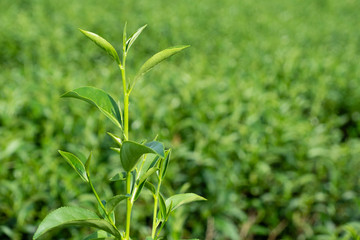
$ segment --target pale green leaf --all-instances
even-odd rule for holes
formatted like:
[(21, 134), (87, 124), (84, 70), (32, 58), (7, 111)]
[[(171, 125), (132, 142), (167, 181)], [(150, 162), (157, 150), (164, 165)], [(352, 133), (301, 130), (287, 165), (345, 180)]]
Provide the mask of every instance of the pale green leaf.
[(108, 53), (117, 63), (118, 64), (120, 64), (120, 60), (116, 50), (115, 49), (109, 42), (100, 36), (94, 33), (80, 29), (79, 29), (84, 35), (90, 39), (96, 44)]
[(104, 231), (100, 230), (101, 231), (97, 231), (91, 234), (82, 240), (106, 240), (115, 239), (113, 236), (108, 233)]
[(158, 64), (177, 53), (186, 48), (190, 46), (176, 46), (174, 47), (163, 50), (159, 52), (154, 55), (143, 64), (137, 74), (135, 78), (136, 79), (140, 77), (144, 74), (150, 70)]
[(134, 198), (134, 201), (136, 201), (139, 197), (142, 190), (146, 182), (146, 180), (142, 182), (141, 182), (137, 189), (136, 190)]
[(161, 176), (163, 180), (164, 178), (170, 161), (171, 151), (171, 150), (168, 150), (166, 154), (166, 157), (163, 162), (161, 166)]
[(123, 30), (123, 49), (125, 52), (126, 46), (127, 32), (126, 34), (127, 30), (127, 22), (125, 22)]
[(206, 199), (196, 194), (192, 193), (186, 193), (182, 194), (177, 194), (168, 198), (165, 203), (168, 210), (170, 205), (172, 202), (172, 207), (170, 211), (172, 211), (181, 206), (182, 205), (196, 201), (201, 201), (206, 200)]
[(108, 180), (112, 181), (122, 181), (126, 180), (127, 174), (126, 172), (121, 172), (116, 174)]
[(71, 153), (59, 150), (58, 152), (63, 156), (65, 160), (69, 163), (85, 182), (87, 182), (89, 181), (87, 176), (85, 167), (81, 160), (73, 154)]
[(151, 168), (140, 177), (139, 182), (140, 183), (145, 182), (143, 181), (147, 180), (147, 178), (157, 171), (158, 170), (160, 170), (156, 167), (152, 167), (154, 168)]
[(111, 213), (120, 202), (125, 199), (130, 197), (130, 195), (116, 195), (109, 199), (108, 200), (106, 203), (105, 207), (108, 213)]
[(109, 94), (102, 90), (97, 88), (87, 86), (89, 87), (83, 87), (67, 92), (60, 97), (68, 97), (80, 99), (89, 103), (95, 106), (107, 117), (117, 126), (121, 129), (121, 117), (118, 105), (116, 103), (112, 97)]
[(145, 25), (141, 27), (133, 34), (132, 34), (126, 42), (126, 46), (125, 51), (128, 52), (130, 48), (135, 41), (141, 33), (146, 27), (148, 25)]
[(33, 239), (38, 239), (42, 235), (47, 232), (53, 229), (58, 227), (69, 226), (83, 226), (94, 227), (105, 231), (112, 234), (114, 236), (120, 238), (120, 234), (118, 230), (105, 220), (99, 218), (97, 214), (93, 212), (83, 208), (75, 207), (62, 207), (52, 212), (48, 215), (45, 218), (40, 224), (33, 237)]
[(156, 191), (155, 186), (151, 183), (146, 181), (145, 183), (145, 187), (149, 190), (155, 195)]
[(118, 153), (120, 153), (120, 148), (116, 148), (112, 147), (110, 149)]
[(106, 133), (121, 147), (122, 143), (122, 142), (121, 138), (109, 132)]

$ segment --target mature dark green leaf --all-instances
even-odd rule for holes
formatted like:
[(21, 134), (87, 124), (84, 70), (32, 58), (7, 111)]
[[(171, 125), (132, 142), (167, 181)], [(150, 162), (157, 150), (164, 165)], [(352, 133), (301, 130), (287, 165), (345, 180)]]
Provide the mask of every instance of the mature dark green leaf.
[(62, 207), (52, 212), (48, 215), (45, 218), (41, 223), (38, 228), (34, 235), (33, 239), (37, 239), (46, 232), (58, 227), (67, 226), (72, 226), (76, 225), (79, 226), (83, 226), (94, 227), (105, 231), (112, 234), (113, 236), (121, 238), (119, 231), (108, 222), (100, 218), (99, 218), (97, 214), (89, 210), (77, 207)]
[(135, 142), (129, 141), (124, 141), (121, 148), (120, 152), (120, 156), (122, 164), (123, 167), (125, 171), (130, 172), (134, 167), (137, 163), (139, 159), (143, 154), (150, 153), (157, 153), (156, 151), (149, 147)]
[(154, 55), (144, 63), (138, 72), (135, 78), (139, 78), (158, 64), (175, 54), (188, 47), (190, 46), (177, 46), (163, 50), (159, 52)]
[(164, 150), (164, 146), (163, 143), (156, 141), (152, 141), (144, 144), (146, 145), (146, 146), (154, 150), (160, 157), (164, 158), (165, 154)]
[(126, 180), (127, 173), (125, 172), (121, 172), (116, 174), (108, 180), (112, 181), (122, 181)]
[(112, 212), (119, 203), (123, 200), (131, 196), (129, 195), (116, 195), (109, 199), (108, 200), (105, 206), (106, 209), (108, 213)]
[(70, 97), (80, 99), (89, 103), (95, 106), (107, 117), (117, 126), (121, 129), (121, 117), (118, 105), (116, 103), (112, 97), (109, 94), (102, 90), (97, 88), (87, 86), (89, 87), (83, 87), (67, 92), (60, 97)]
[(88, 182), (89, 180), (87, 176), (85, 167), (81, 160), (73, 154), (71, 153), (59, 150), (58, 152), (64, 157), (64, 158), (75, 170), (85, 182)]
[(135, 41), (141, 33), (146, 27), (148, 25), (145, 25), (141, 27), (133, 34), (132, 34), (126, 42), (126, 46), (125, 51), (128, 52), (130, 48)]
[(106, 240), (115, 239), (113, 236), (108, 233), (104, 231), (100, 230), (101, 231), (97, 231), (91, 234), (82, 240)]
[(201, 201), (206, 200), (206, 199), (196, 194), (192, 193), (186, 193), (182, 194), (177, 194), (170, 197), (166, 200), (166, 206), (168, 210), (170, 205), (172, 202), (172, 206), (171, 211), (172, 211), (184, 204), (185, 204), (196, 201)]
[(146, 181), (145, 183), (145, 187), (149, 190), (154, 194), (156, 193), (156, 191), (155, 186), (151, 183)]
[(118, 64), (120, 64), (120, 60), (118, 55), (114, 47), (106, 40), (100, 36), (94, 33), (80, 29), (79, 29), (84, 35), (90, 39), (100, 47), (106, 51), (117, 63)]
[(170, 161), (171, 150), (168, 150), (166, 154), (166, 157), (163, 162), (161, 166), (161, 175), (162, 179), (164, 178)]

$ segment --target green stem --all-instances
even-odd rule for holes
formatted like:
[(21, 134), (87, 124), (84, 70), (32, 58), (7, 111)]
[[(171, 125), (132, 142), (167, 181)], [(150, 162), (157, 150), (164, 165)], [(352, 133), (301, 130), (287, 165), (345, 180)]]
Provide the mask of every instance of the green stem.
[(128, 114), (129, 106), (129, 95), (126, 91), (124, 94), (124, 132), (125, 140), (128, 140), (129, 138), (129, 131), (128, 129), (129, 121), (128, 117), (129, 118)]
[[(126, 77), (126, 73), (125, 69), (126, 63), (126, 52), (124, 47), (123, 52), (123, 58), (122, 65), (119, 65), (121, 71), (122, 77), (123, 88), (124, 100), (124, 134), (125, 140), (129, 140), (129, 92), (127, 88)], [(131, 219), (132, 203), (131, 198), (127, 198), (126, 211), (126, 223), (125, 236), (125, 240), (129, 240), (130, 236), (130, 223)], [(126, 194), (131, 194), (131, 171), (127, 172), (126, 185)]]
[[(129, 240), (130, 234), (130, 223), (131, 219), (132, 203), (131, 198), (127, 198), (126, 211), (127, 211), (126, 216), (126, 227), (125, 236), (125, 240)], [(129, 172), (127, 173), (126, 184), (126, 193), (129, 194), (131, 193), (131, 172)]]
[(156, 240), (159, 236), (166, 222), (166, 220), (165, 220), (162, 222), (157, 234), (156, 233), (156, 238), (153, 240)]
[(124, 52), (123, 57), (122, 65), (119, 65), (120, 71), (121, 69), (123, 87), (124, 103), (124, 133), (125, 139), (126, 141), (129, 137), (128, 127), (129, 125), (128, 116), (129, 108), (129, 92), (127, 88), (126, 77), (126, 67), (125, 69), (126, 63), (126, 52), (125, 54)]
[(111, 224), (116, 229), (117, 229), (114, 222), (113, 221), (103, 204), (100, 199), (93, 185), (91, 180), (90, 179), (89, 177), (89, 184), (98, 202), (98, 203), (103, 210), (107, 218)]
[(154, 196), (154, 205), (153, 218), (152, 235), (152, 239), (154, 240), (155, 238), (156, 231), (157, 227), (157, 218), (158, 202), (159, 194), (161, 183), (161, 178), (159, 178), (158, 183), (158, 184), (155, 195)]

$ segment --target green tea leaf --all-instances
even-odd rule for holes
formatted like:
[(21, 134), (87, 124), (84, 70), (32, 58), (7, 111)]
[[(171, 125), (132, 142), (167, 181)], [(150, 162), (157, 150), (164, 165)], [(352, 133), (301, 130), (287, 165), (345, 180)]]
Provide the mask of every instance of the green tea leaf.
[(145, 183), (145, 187), (149, 190), (155, 195), (156, 191), (155, 186), (151, 183), (146, 181)]
[(145, 182), (143, 181), (148, 180), (146, 179), (158, 170), (160, 169), (156, 167), (152, 167), (154, 168), (150, 168), (145, 174), (140, 177), (139, 182), (140, 183)]
[(166, 209), (166, 204), (163, 196), (160, 192), (159, 196), (159, 200), (160, 214), (159, 216), (161, 220), (164, 220), (166, 217), (167, 210)]
[(168, 209), (170, 205), (172, 202), (172, 207), (170, 211), (172, 211), (184, 204), (185, 204), (196, 201), (201, 201), (206, 200), (206, 199), (196, 194), (192, 193), (186, 193), (182, 194), (177, 194), (173, 196), (172, 196), (166, 200), (166, 206)]
[(154, 55), (144, 63), (138, 72), (135, 78), (136, 79), (140, 77), (150, 70), (158, 64), (175, 54), (188, 47), (190, 46), (177, 46), (163, 50), (159, 52)]
[(102, 90), (94, 87), (81, 87), (63, 94), (61, 97), (67, 97), (76, 98), (87, 102), (95, 106), (107, 117), (117, 126), (122, 130), (121, 123), (121, 117), (118, 105), (116, 103), (112, 97), (109, 94)]
[(164, 146), (163, 143), (156, 141), (152, 141), (144, 144), (146, 145), (146, 146), (154, 150), (160, 157), (164, 158), (165, 154), (164, 150)]
[(116, 237), (120, 238), (120, 232), (108, 222), (98, 217), (96, 213), (83, 208), (75, 207), (62, 207), (52, 212), (48, 215), (45, 218), (41, 223), (35, 233), (32, 239), (38, 239), (42, 235), (47, 232), (55, 228), (65, 226), (83, 226), (94, 227), (105, 231), (115, 236)]
[(130, 37), (126, 42), (126, 46), (125, 51), (128, 52), (130, 48), (135, 41), (141, 33), (146, 27), (148, 25), (143, 25), (145, 26), (140, 27), (135, 33), (130, 36)]
[(119, 57), (116, 50), (115, 49), (109, 42), (100, 36), (94, 33), (80, 29), (79, 29), (84, 35), (90, 39), (96, 44), (108, 53), (117, 63), (117, 64), (121, 64)]
[(164, 178), (170, 161), (171, 150), (168, 150), (166, 156), (165, 160), (164, 160), (162, 165), (161, 166), (161, 175), (162, 179)]
[(82, 240), (100, 240), (111, 239), (115, 239), (113, 236), (108, 233), (104, 231), (100, 230), (101, 231), (97, 231), (91, 234)]
[[(104, 219), (106, 218), (106, 214), (104, 210), (100, 204), (98, 202), (97, 207), (98, 211), (101, 217)], [(114, 212), (108, 212), (111, 219), (115, 224), (115, 216)], [(102, 205), (105, 207), (106, 210), (107, 202), (105, 200), (101, 200)]]
[(131, 196), (129, 195), (117, 195), (115, 196), (114, 196), (107, 201), (105, 207), (108, 213), (111, 213), (120, 202), (125, 199)]
[(122, 142), (121, 138), (109, 132), (106, 133), (121, 147), (122, 143)]
[(120, 152), (120, 156), (122, 164), (123, 167), (125, 171), (130, 172), (135, 166), (142, 155), (148, 153), (157, 153), (156, 151), (149, 147), (135, 142), (129, 141), (124, 141), (121, 148)]
[(110, 147), (110, 149), (118, 153), (120, 153), (120, 148), (118, 148)]
[(75, 170), (85, 182), (88, 182), (89, 180), (87, 176), (85, 167), (81, 160), (73, 154), (71, 153), (59, 150), (58, 152), (64, 157), (64, 158)]
[(134, 197), (134, 201), (136, 201), (139, 197), (142, 190), (146, 182), (146, 180), (142, 182), (141, 182), (137, 189)]
[(126, 47), (126, 46), (127, 32), (126, 34), (127, 30), (127, 22), (125, 22), (123, 30), (123, 51), (125, 51)]
[(88, 178), (90, 178), (90, 173), (89, 169), (92, 156), (92, 155), (91, 151), (90, 154), (85, 164), (85, 168), (86, 172)]
[(127, 174), (126, 172), (121, 172), (116, 174), (108, 180), (112, 181), (122, 181), (126, 180)]

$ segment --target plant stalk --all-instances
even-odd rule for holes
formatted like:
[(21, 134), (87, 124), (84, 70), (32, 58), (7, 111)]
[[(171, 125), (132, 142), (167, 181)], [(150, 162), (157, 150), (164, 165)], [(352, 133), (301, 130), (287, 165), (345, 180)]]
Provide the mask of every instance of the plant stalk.
[(155, 195), (154, 196), (154, 205), (153, 218), (152, 235), (152, 239), (154, 240), (155, 238), (157, 226), (157, 218), (158, 202), (159, 194), (161, 183), (161, 178), (159, 178), (158, 184)]
[[(122, 77), (123, 88), (124, 102), (124, 134), (125, 140), (129, 140), (129, 93), (127, 88), (126, 77), (126, 73), (125, 69), (126, 63), (126, 56), (127, 54), (124, 47), (123, 52), (123, 54), (122, 65), (119, 65), (121, 71)], [(130, 236), (130, 224), (131, 220), (132, 202), (130, 198), (129, 198), (125, 201), (127, 201), (126, 208), (126, 221), (125, 236), (125, 240), (129, 240)], [(131, 194), (131, 173), (130, 170), (127, 174), (126, 181), (126, 192), (127, 194)]]
[[(125, 240), (129, 240), (130, 234), (130, 225), (131, 219), (132, 203), (131, 198), (127, 198), (126, 211), (127, 209), (126, 220), (125, 238)], [(129, 194), (130, 194), (131, 188), (131, 172), (129, 172), (127, 173), (126, 184), (126, 193)]]

